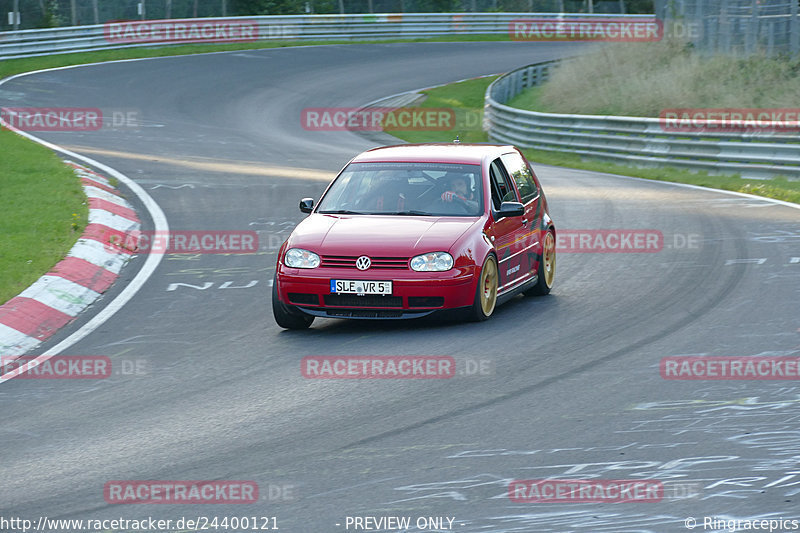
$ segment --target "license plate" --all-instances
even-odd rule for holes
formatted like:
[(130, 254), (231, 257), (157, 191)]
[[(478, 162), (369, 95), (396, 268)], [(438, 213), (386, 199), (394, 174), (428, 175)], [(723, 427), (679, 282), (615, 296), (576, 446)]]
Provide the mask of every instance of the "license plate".
[(392, 281), (349, 280), (330, 280), (330, 289), (331, 293), (348, 294), (392, 295)]

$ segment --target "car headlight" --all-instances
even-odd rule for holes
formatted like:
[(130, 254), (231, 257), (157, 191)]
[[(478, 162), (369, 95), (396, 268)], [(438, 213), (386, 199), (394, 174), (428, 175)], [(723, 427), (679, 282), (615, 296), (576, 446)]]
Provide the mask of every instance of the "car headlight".
[(304, 268), (309, 269), (318, 267), (320, 264), (320, 258), (317, 254), (304, 249), (292, 248), (285, 253), (285, 258), (284, 262), (286, 266), (294, 268)]
[(453, 258), (448, 252), (432, 252), (413, 257), (409, 263), (413, 271), (445, 271), (450, 270), (453, 266)]

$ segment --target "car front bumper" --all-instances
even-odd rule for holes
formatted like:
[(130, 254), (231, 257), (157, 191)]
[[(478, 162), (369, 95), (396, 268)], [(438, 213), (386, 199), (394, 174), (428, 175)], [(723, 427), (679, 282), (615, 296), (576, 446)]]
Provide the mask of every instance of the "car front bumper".
[[(295, 269), (279, 264), (277, 272), (278, 293), (282, 302), (315, 317), (372, 319), (417, 318), (441, 310), (462, 308), (473, 305), (475, 290), (475, 267), (455, 268), (445, 272), (415, 272), (408, 270), (398, 271), (388, 270), (365, 272), (337, 268)], [(331, 281), (336, 279), (375, 281), (392, 281), (392, 295), (331, 294)]]

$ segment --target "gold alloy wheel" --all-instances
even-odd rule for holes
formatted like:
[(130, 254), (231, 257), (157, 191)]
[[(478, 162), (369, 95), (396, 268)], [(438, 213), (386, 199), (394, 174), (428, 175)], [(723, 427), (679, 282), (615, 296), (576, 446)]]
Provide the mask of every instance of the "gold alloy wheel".
[(547, 231), (543, 246), (543, 258), (544, 280), (547, 287), (551, 288), (554, 281), (556, 262), (556, 250), (555, 239), (552, 231)]
[(497, 264), (493, 256), (489, 256), (482, 270), (479, 284), (480, 290), (480, 303), (483, 313), (487, 317), (491, 315), (495, 307), (497, 298), (498, 275)]

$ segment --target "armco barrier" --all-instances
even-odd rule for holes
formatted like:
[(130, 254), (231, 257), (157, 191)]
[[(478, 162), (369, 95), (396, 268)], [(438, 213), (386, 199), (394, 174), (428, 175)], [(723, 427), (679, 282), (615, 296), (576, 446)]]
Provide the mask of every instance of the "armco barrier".
[[(420, 14), (399, 13), (393, 14), (303, 15), (236, 17), (205, 19), (186, 19), (193, 21), (255, 21), (258, 27), (258, 40), (290, 39), (295, 40), (355, 40), (435, 37), (441, 35), (509, 35), (510, 23), (516, 19), (547, 19), (567, 21), (577, 18), (582, 20), (608, 18), (608, 15), (537, 13), (426, 13)], [(143, 46), (166, 43), (146, 43), (122, 44), (109, 42), (104, 35), (104, 25), (97, 25), (9, 32), (0, 32), (0, 59), (6, 59), (63, 53)], [(652, 20), (653, 15), (613, 15), (614, 19), (635, 20)], [(130, 21), (134, 23), (143, 22), (157, 24), (165, 21)]]
[(800, 135), (783, 133), (753, 134), (730, 132), (689, 131), (673, 132), (665, 131), (659, 118), (582, 115), (543, 113), (513, 108), (504, 104), (525, 89), (546, 81), (557, 60), (529, 65), (501, 76), (488, 87), (485, 96), (485, 124), (491, 141), (512, 144), (521, 147), (574, 153), (633, 165), (681, 167), (696, 171), (706, 171), (712, 174), (740, 174), (744, 177), (766, 178), (781, 175), (794, 179), (800, 178)]

